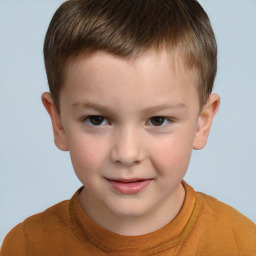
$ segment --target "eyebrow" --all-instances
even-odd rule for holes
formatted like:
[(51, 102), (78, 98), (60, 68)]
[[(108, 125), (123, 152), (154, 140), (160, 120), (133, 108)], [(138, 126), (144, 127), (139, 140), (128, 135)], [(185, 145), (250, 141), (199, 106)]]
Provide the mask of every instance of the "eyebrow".
[(162, 110), (175, 109), (183, 109), (188, 108), (186, 107), (188, 106), (183, 103), (179, 103), (173, 104), (169, 103), (165, 103), (163, 104), (162, 104), (150, 107), (143, 110), (142, 113), (150, 113), (157, 112)]
[(114, 115), (114, 111), (113, 111), (107, 107), (103, 105), (99, 104), (97, 104), (90, 102), (76, 102), (78, 103), (74, 103), (73, 102), (72, 107), (78, 107), (88, 109), (92, 109), (100, 112), (105, 113), (109, 115)]
[[(162, 104), (150, 107), (142, 110), (141, 113), (142, 114), (144, 115), (156, 112), (163, 110), (174, 109), (186, 109), (187, 107), (187, 105), (183, 103), (166, 103)], [(89, 109), (97, 110), (97, 111), (111, 115), (116, 115), (114, 112), (114, 111), (107, 107), (98, 103), (86, 102), (78, 102), (72, 104), (72, 107), (79, 107)]]

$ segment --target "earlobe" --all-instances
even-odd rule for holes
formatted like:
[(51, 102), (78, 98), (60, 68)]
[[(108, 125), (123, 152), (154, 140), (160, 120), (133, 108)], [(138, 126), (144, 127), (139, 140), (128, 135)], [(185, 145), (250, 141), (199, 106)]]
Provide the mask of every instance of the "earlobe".
[(67, 143), (65, 131), (62, 125), (62, 123), (60, 113), (57, 109), (55, 105), (52, 97), (50, 93), (48, 92), (46, 92), (42, 94), (42, 102), (47, 111), (50, 116), (52, 124), (54, 136), (54, 141), (56, 145), (60, 150), (64, 151), (68, 151), (68, 145)]
[(204, 106), (198, 118), (197, 128), (193, 144), (193, 149), (197, 150), (201, 149), (206, 145), (208, 137), (212, 123), (214, 117), (218, 110), (220, 102), (220, 97), (216, 94), (211, 94), (208, 99), (207, 103)]

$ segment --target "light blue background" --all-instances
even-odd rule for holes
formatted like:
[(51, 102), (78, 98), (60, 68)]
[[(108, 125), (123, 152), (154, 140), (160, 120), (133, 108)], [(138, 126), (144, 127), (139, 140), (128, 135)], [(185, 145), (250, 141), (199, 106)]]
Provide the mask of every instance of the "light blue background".
[[(0, 244), (9, 230), (29, 216), (39, 212), (62, 200), (70, 198), (80, 185), (74, 173), (68, 154), (58, 150), (54, 145), (50, 120), (40, 100), (41, 93), (48, 90), (42, 52), (44, 36), (51, 18), (57, 7), (64, 1), (58, 0), (46, 0), (42, 1), (26, 0), (0, 0), (0, 173)], [(190, 184), (197, 190), (211, 195), (231, 205), (256, 222), (256, 91), (256, 0), (235, 0), (229, 1), (217, 0), (200, 0), (201, 3), (209, 15), (216, 34), (219, 49), (218, 72), (214, 90), (220, 95), (222, 100), (220, 109), (214, 121), (208, 144), (204, 150), (193, 152), (190, 167), (185, 179)]]

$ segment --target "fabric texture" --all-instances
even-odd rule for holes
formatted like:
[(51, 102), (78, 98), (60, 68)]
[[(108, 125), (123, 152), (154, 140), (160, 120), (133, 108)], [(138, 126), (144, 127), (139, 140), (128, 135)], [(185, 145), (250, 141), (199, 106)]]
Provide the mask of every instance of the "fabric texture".
[(253, 222), (233, 208), (223, 203), (212, 197), (199, 192), (195, 192), (194, 189), (183, 181), (182, 183), (185, 189), (186, 195), (183, 205), (177, 216), (168, 224), (164, 227), (154, 232), (145, 235), (135, 236), (124, 236), (116, 234), (101, 227), (94, 222), (85, 214), (80, 206), (78, 199), (79, 192), (84, 188), (80, 188), (74, 195), (71, 200), (67, 200), (53, 206), (43, 212), (30, 217), (10, 231), (3, 242), (0, 255), (3, 256), (19, 256), (30, 255), (43, 256), (69, 255), (76, 256), (87, 255), (91, 255), (95, 256), (100, 255), (134, 255), (179, 255), (190, 256), (194, 255), (211, 256), (234, 256), (238, 255), (245, 256), (256, 256), (256, 226)]

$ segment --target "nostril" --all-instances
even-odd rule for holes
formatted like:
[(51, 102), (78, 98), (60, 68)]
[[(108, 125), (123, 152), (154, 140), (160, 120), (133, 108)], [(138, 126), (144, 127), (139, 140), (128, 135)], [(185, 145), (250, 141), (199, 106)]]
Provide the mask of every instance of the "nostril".
[(135, 160), (135, 161), (131, 159), (130, 160), (126, 159), (118, 159), (120, 160), (116, 160), (115, 162), (122, 165), (126, 166), (137, 165), (141, 162), (137, 160)]

